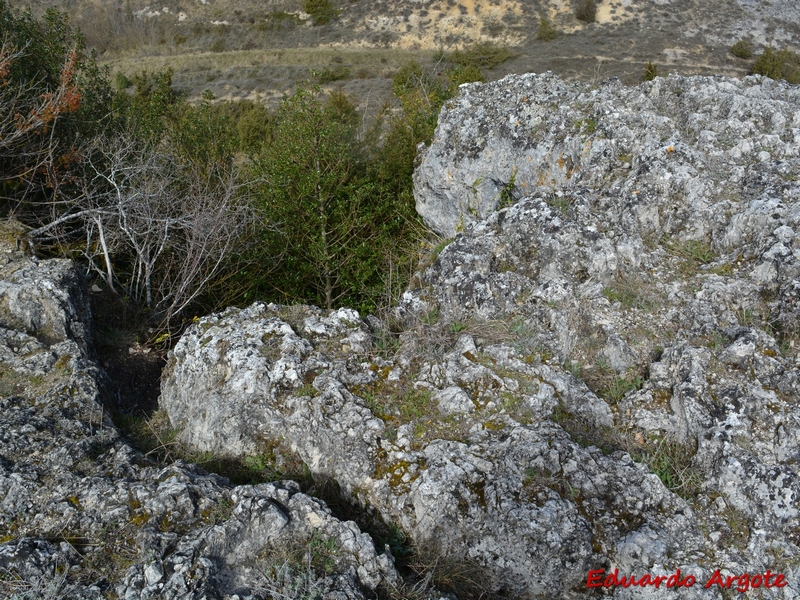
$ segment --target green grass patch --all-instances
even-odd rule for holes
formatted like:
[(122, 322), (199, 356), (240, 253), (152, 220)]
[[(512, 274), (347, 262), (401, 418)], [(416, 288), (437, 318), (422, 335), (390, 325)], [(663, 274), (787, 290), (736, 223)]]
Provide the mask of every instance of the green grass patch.
[(570, 199), (565, 195), (559, 196), (555, 194), (551, 194), (545, 200), (547, 204), (553, 207), (558, 209), (562, 214), (567, 215), (571, 204)]
[(707, 265), (713, 261), (715, 256), (709, 244), (704, 241), (691, 240), (684, 242), (674, 242), (667, 240), (662, 240), (662, 243), (667, 252), (682, 259), (679, 269), (684, 275), (691, 276), (697, 273), (701, 266)]
[(632, 457), (639, 462), (643, 462), (655, 473), (668, 489), (687, 500), (695, 497), (700, 490), (703, 480), (703, 475), (700, 469), (693, 465), (695, 449), (664, 437), (657, 437), (640, 445), (630, 452)]
[(476, 44), (462, 50), (457, 50), (446, 56), (448, 60), (462, 67), (476, 67), (480, 69), (491, 69), (505, 62), (513, 57), (513, 54), (507, 46), (498, 46), (491, 44)]
[(631, 377), (619, 377), (615, 378), (604, 388), (600, 390), (600, 394), (603, 398), (612, 402), (616, 403), (622, 400), (628, 392), (641, 389), (644, 383), (644, 379), (639, 376), (633, 376)]
[(654, 286), (638, 276), (618, 276), (613, 283), (603, 290), (603, 294), (611, 303), (618, 302), (625, 308), (652, 311), (661, 307), (664, 302), (663, 294), (659, 293)]
[(431, 391), (423, 388), (414, 388), (394, 398), (393, 402), (399, 411), (401, 419), (405, 421), (412, 421), (424, 419), (437, 411), (433, 409), (432, 402), (432, 396)]

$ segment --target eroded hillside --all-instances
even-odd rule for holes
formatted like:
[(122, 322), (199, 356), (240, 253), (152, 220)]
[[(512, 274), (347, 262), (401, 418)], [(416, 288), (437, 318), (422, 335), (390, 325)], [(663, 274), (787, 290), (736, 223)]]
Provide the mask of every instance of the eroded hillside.
[[(359, 98), (387, 96), (390, 76), (402, 65), (414, 59), (435, 67), (434, 55), (482, 42), (510, 46), (517, 57), (489, 72), (490, 80), (511, 73), (552, 71), (564, 78), (599, 81), (615, 75), (630, 83), (638, 82), (648, 60), (659, 65), (660, 73), (745, 75), (751, 64), (728, 53), (732, 44), (741, 39), (749, 40), (757, 51), (768, 45), (795, 47), (799, 38), (800, 9), (792, 2), (767, 3), (729, 0), (721, 4), (695, 0), (607, 0), (597, 3), (596, 22), (586, 23), (575, 18), (575, 4), (566, 0), (520, 2), (516, 0), (427, 0), (404, 2), (354, 0), (332, 2), (329, 23), (318, 25), (300, 0), (272, 0), (264, 3), (245, 0), (199, 0), (190, 4), (169, 0), (155, 4), (143, 0), (109, 3), (82, 0), (56, 5), (69, 14), (112, 70), (130, 75), (141, 70), (172, 66), (177, 87), (196, 98), (208, 87), (218, 98), (276, 98), (299, 82), (330, 66), (347, 67), (347, 74), (336, 83)], [(547, 17), (560, 33), (552, 42), (536, 39), (540, 17)], [(30, 4), (37, 13), (54, 3), (40, 0)]]

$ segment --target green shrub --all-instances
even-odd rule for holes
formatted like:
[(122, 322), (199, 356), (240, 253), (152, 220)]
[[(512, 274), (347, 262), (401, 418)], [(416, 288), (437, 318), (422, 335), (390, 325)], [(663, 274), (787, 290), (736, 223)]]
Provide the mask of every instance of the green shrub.
[(315, 25), (325, 25), (338, 16), (340, 11), (328, 0), (304, 0), (303, 7), (304, 11), (310, 15)]
[(236, 124), (240, 147), (238, 148), (247, 153), (253, 153), (262, 148), (264, 144), (269, 142), (275, 122), (274, 116), (264, 104), (250, 101), (243, 101), (231, 104), (238, 109), (236, 114), (231, 117)]
[(645, 81), (650, 81), (656, 78), (658, 75), (657, 65), (651, 62), (648, 62), (644, 69), (642, 80)]
[(350, 77), (350, 71), (346, 66), (339, 65), (332, 67), (325, 67), (321, 72), (311, 71), (319, 84), (323, 84), (346, 79)]
[(751, 45), (748, 41), (744, 40), (740, 40), (733, 45), (730, 50), (731, 53), (738, 58), (747, 59), (751, 58), (753, 54), (753, 50)]
[(466, 83), (480, 82), (482, 83), (486, 81), (485, 77), (480, 68), (476, 66), (466, 66), (464, 67), (458, 66), (448, 73), (451, 89), (454, 94), (459, 85)]
[(119, 119), (119, 127), (131, 133), (136, 137), (155, 144), (164, 134), (168, 115), (174, 114), (179, 100), (172, 89), (172, 69), (164, 69), (158, 72), (152, 72), (144, 71), (131, 77), (130, 82), (134, 87), (134, 92), (132, 96), (122, 92), (117, 93), (114, 98), (114, 107)]
[(596, 16), (597, 8), (595, 0), (580, 0), (575, 10), (575, 15), (578, 20), (588, 23), (592, 23), (596, 21)]
[(118, 72), (115, 76), (114, 86), (117, 91), (127, 90), (132, 84), (131, 80), (122, 72)]
[(542, 41), (550, 41), (556, 38), (558, 34), (558, 31), (546, 16), (542, 16), (540, 19), (536, 35), (536, 39)]
[(800, 83), (800, 56), (788, 49), (784, 49), (779, 51), (775, 51), (771, 48), (766, 48), (762, 54), (757, 58), (753, 66), (753, 73), (763, 75), (775, 79), (783, 79), (790, 83), (795, 84)]
[(448, 60), (461, 67), (483, 69), (490, 69), (503, 63), (510, 59), (513, 55), (507, 46), (497, 46), (487, 43), (485, 44), (476, 44), (463, 50), (458, 50), (447, 56)]
[[(272, 135), (272, 142), (252, 161), (250, 179), (254, 181), (253, 192), (263, 212), (267, 226), (260, 234), (261, 240), (253, 266), (243, 277), (257, 282), (257, 296), (290, 303), (307, 302), (327, 307), (347, 305), (362, 311), (374, 311), (386, 289), (386, 273), (391, 270), (399, 285), (404, 279), (397, 274), (398, 265), (404, 264), (404, 246), (414, 239), (409, 227), (415, 222), (413, 204), (406, 195), (398, 194), (370, 163), (359, 136), (360, 119), (354, 107), (342, 92), (325, 96), (318, 88), (300, 89), (281, 103)], [(271, 263), (274, 269), (271, 273), (256, 265)]]

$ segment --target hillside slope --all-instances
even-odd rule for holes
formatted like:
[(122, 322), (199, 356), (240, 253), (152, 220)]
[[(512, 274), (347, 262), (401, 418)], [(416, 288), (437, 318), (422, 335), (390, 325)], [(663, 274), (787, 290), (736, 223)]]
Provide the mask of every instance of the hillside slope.
[[(275, 98), (301, 80), (330, 66), (346, 67), (349, 72), (337, 85), (361, 98), (389, 95), (387, 79), (403, 63), (413, 59), (435, 66), (434, 54), (484, 42), (510, 46), (517, 57), (489, 72), (491, 80), (512, 73), (552, 71), (564, 78), (599, 81), (615, 75), (630, 83), (638, 82), (648, 60), (659, 65), (660, 73), (745, 75), (750, 62), (733, 57), (728, 50), (739, 39), (748, 39), (757, 51), (769, 45), (796, 47), (800, 38), (800, 9), (795, 2), (738, 0), (710, 3), (703, 0), (605, 0), (598, 3), (596, 24), (576, 20), (573, 3), (566, 0), (423, 0), (412, 2), (349, 0), (331, 0), (339, 15), (324, 25), (315, 25), (301, 0), (197, 0), (188, 5), (178, 0), (165, 0), (157, 5), (141, 0), (117, 0), (111, 3), (83, 0), (55, 3), (50, 0), (17, 3), (39, 12), (53, 4), (70, 15), (112, 70), (129, 74), (170, 64), (174, 70), (176, 86), (197, 98), (206, 87), (219, 97)], [(562, 34), (552, 42), (536, 40), (539, 17), (547, 16)]]

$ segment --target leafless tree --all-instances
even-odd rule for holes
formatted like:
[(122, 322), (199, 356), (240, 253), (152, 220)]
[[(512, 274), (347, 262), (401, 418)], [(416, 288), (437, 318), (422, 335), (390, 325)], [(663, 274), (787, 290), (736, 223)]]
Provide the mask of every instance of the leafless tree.
[(85, 178), (81, 195), (71, 209), (49, 223), (29, 233), (33, 237), (74, 238), (79, 232), (84, 236), (83, 252), (90, 269), (103, 280), (112, 292), (125, 295), (150, 308), (164, 325), (187, 308), (221, 270), (252, 222), (253, 215), (242, 189), (237, 183), (234, 166), (218, 166), (210, 173), (202, 173), (198, 168), (181, 161), (163, 145), (154, 149), (128, 136), (119, 136), (112, 140), (102, 140), (86, 152), (92, 176)]

